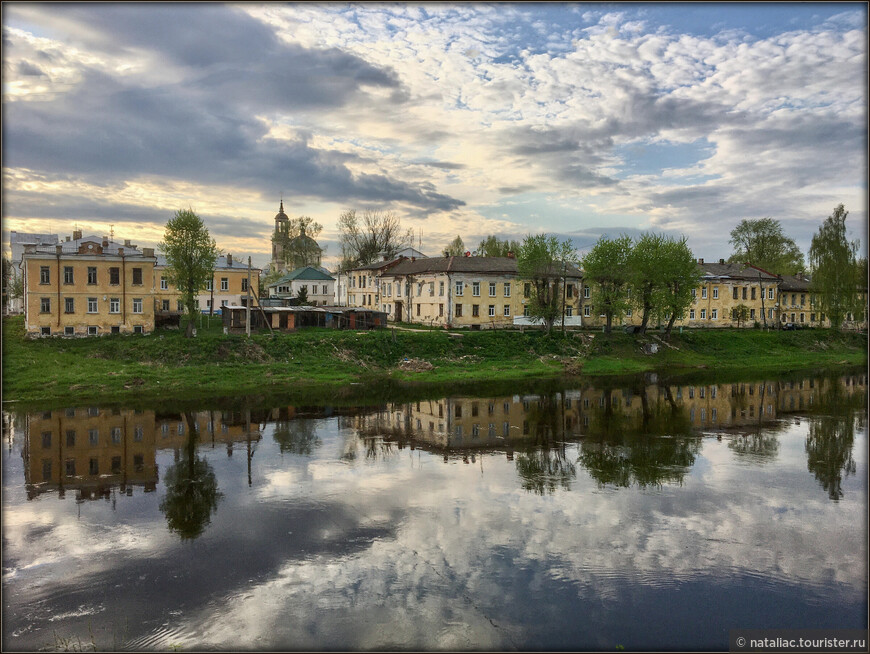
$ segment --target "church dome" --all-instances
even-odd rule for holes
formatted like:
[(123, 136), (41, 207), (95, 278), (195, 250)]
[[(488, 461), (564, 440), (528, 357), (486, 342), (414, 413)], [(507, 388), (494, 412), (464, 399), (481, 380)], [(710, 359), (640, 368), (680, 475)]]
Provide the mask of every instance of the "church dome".
[(284, 211), (283, 204), (283, 200), (281, 200), (279, 211), (275, 217), (275, 222), (282, 221), (288, 221), (288, 217)]

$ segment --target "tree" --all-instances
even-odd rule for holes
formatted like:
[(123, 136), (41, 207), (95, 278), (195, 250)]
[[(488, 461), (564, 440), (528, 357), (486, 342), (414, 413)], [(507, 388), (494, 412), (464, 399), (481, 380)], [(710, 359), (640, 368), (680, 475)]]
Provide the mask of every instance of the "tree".
[(268, 294), (268, 287), (282, 278), (286, 273), (282, 270), (275, 270), (268, 273), (259, 279), (259, 289), (258, 294), (260, 298), (266, 297)]
[(748, 319), (749, 315), (749, 307), (746, 305), (741, 303), (732, 309), (732, 320), (736, 320), (738, 329), (741, 325), (741, 322), (745, 324)]
[(661, 266), (661, 283), (656, 292), (658, 296), (653, 303), (661, 308), (663, 315), (668, 321), (664, 336), (664, 340), (669, 340), (675, 320), (683, 318), (686, 312), (692, 303), (692, 290), (700, 284), (701, 275), (692, 252), (689, 248), (685, 237), (678, 240), (666, 236), (663, 243)]
[(811, 290), (816, 294), (822, 311), (826, 313), (834, 329), (838, 329), (849, 312), (858, 312), (858, 269), (857, 254), (859, 247), (858, 241), (847, 241), (845, 221), (848, 214), (843, 204), (839, 204), (821, 226), (812, 240), (809, 255), (811, 274)]
[(2, 259), (2, 308), (5, 314), (5, 312), (8, 300), (12, 298), (11, 287), (11, 283), (15, 276), (12, 266), (11, 260), (7, 257), (3, 256)]
[(474, 252), (475, 256), (496, 257), (507, 257), (509, 253), (518, 253), (521, 245), (518, 241), (510, 240), (503, 240), (494, 235), (490, 235), (481, 241), (478, 247)]
[(307, 286), (301, 286), (300, 290), (298, 291), (297, 296), (298, 304), (302, 306), (306, 306), (310, 304), (308, 299)]
[(629, 282), (632, 303), (643, 313), (639, 333), (645, 333), (651, 317), (662, 314), (662, 291), (667, 285), (666, 273), (668, 256), (668, 239), (661, 235), (648, 233), (641, 236), (634, 245), (628, 260)]
[(542, 234), (526, 237), (519, 249), (518, 258), (518, 274), (520, 278), (531, 282), (531, 290), (528, 307), (530, 316), (541, 319), (549, 332), (554, 321), (562, 312), (561, 302), (563, 301), (561, 290), (564, 285), (564, 280), (572, 266), (577, 264), (577, 255), (570, 241), (559, 242), (556, 237)]
[(403, 231), (397, 215), (391, 211), (365, 210), (360, 218), (355, 209), (350, 209), (339, 216), (339, 238), (342, 259), (339, 270), (345, 271), (361, 265), (365, 265), (375, 262), (382, 254), (389, 259), (394, 258), (398, 250), (413, 242), (413, 230)]
[(455, 239), (451, 242), (445, 250), (445, 256), (463, 256), (466, 250), (464, 243), (460, 236), (457, 235)]
[(628, 262), (632, 247), (632, 238), (624, 235), (613, 240), (603, 235), (583, 259), (584, 274), (586, 283), (593, 287), (591, 295), (594, 303), (606, 318), (605, 333), (611, 333), (613, 319), (620, 319), (628, 308), (627, 290), (628, 286)]
[(735, 249), (729, 258), (729, 262), (750, 263), (774, 274), (796, 274), (804, 270), (804, 260), (803, 255), (794, 240), (784, 235), (780, 222), (769, 217), (755, 220), (743, 220), (731, 233), (730, 242)]
[(164, 238), (159, 247), (166, 257), (167, 263), (166, 277), (179, 291), (189, 319), (186, 333), (188, 337), (192, 336), (197, 313), (196, 296), (214, 276), (214, 269), (219, 251), (203, 222), (192, 209), (177, 211), (174, 217), (168, 221), (164, 234)]

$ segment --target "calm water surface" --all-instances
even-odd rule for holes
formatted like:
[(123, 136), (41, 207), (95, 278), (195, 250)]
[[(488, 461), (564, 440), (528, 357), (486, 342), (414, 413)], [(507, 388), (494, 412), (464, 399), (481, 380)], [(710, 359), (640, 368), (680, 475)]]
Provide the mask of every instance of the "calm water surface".
[(619, 387), (582, 386), (553, 393), (441, 398), (357, 408), (272, 406), (240, 403), (187, 412), (79, 407), (28, 414), (4, 414), (3, 475), (3, 650), (63, 649), (71, 644), (102, 649), (606, 649), (727, 649), (730, 628), (867, 628), (867, 380), (864, 372), (850, 375), (757, 380), (752, 383), (663, 385), (647, 378)]

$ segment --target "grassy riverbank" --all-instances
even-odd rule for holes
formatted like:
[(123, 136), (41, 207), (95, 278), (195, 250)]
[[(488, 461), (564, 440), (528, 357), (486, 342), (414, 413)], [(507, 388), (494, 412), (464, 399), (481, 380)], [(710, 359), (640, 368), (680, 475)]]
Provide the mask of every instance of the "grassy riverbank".
[(571, 376), (621, 375), (649, 371), (673, 374), (695, 370), (778, 372), (866, 363), (867, 354), (865, 335), (818, 330), (783, 332), (752, 330), (695, 330), (673, 335), (669, 346), (664, 345), (654, 331), (643, 338), (622, 333), (576, 332), (546, 334), (538, 330), (465, 332), (460, 335), (439, 331), (382, 330), (362, 332), (313, 329), (291, 334), (243, 336), (223, 336), (217, 323), (191, 340), (178, 331), (162, 331), (146, 336), (111, 336), (89, 339), (25, 339), (21, 317), (3, 319), (3, 402), (62, 404), (207, 396), (280, 393), (300, 401), (327, 401), (352, 388), (372, 389), (422, 383), (450, 389), (483, 381), (517, 382)]

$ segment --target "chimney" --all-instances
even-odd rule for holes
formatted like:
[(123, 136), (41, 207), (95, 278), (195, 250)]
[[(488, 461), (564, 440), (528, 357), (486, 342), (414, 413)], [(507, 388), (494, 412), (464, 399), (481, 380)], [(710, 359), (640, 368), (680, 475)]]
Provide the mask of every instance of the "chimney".
[(144, 257), (154, 257), (154, 248), (142, 248), (142, 253)]
[(74, 230), (72, 238), (74, 239), (72, 240), (78, 240), (82, 238), (82, 231), (80, 230)]
[(699, 258), (698, 260), (698, 264), (704, 264), (704, 260), (703, 258)]
[(107, 248), (109, 246), (109, 242), (107, 238), (104, 237), (102, 241), (102, 246), (103, 248)]
[(70, 242), (71, 238), (70, 236), (66, 236), (66, 242)]
[(56, 245), (56, 254), (62, 254), (63, 246), (61, 245)]
[(38, 247), (34, 244), (26, 244), (24, 247), (24, 253), (35, 253), (36, 251), (36, 247)]
[(131, 242), (130, 239), (125, 239), (124, 242), (124, 246), (128, 248), (132, 248)]
[(515, 253), (513, 251), (509, 251), (507, 254), (507, 258), (512, 259), (516, 258), (515, 257)]
[(228, 267), (232, 267), (233, 262), (233, 258), (232, 255), (228, 253), (226, 256), (227, 261), (227, 265)]
[(725, 262), (724, 258), (720, 258), (719, 260), (719, 264), (723, 264), (724, 266)]
[(118, 250), (118, 254), (119, 256), (123, 256), (124, 254), (124, 248), (119, 247)]

